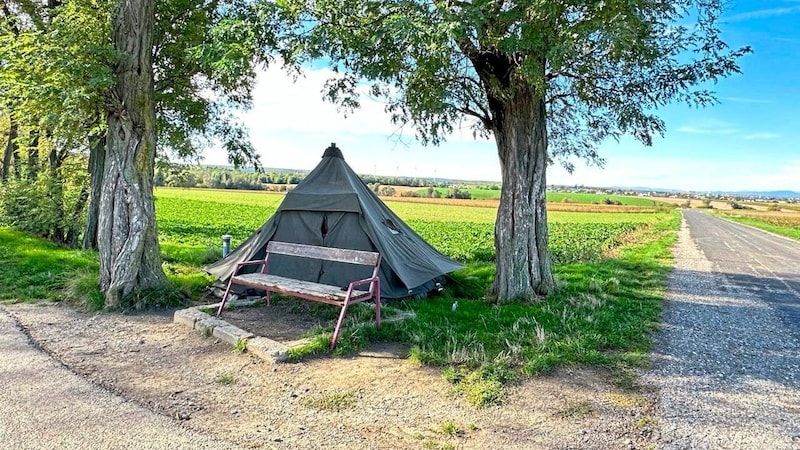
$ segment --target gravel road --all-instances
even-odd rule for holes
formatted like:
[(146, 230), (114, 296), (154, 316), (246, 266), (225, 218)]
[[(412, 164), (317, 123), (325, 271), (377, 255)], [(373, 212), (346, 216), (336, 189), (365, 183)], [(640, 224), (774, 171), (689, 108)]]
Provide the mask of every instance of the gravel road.
[(643, 382), (657, 386), (659, 416), (661, 424), (660, 449), (800, 449), (800, 243), (694, 211), (686, 210), (675, 253), (676, 267), (668, 280), (662, 331), (656, 338), (654, 354), (654, 370), (644, 375)]
[(46, 354), (34, 347), (8, 314), (0, 306), (0, 402), (0, 448), (21, 450), (30, 449), (229, 449), (237, 447), (182, 428), (172, 421), (93, 385), (62, 366)]

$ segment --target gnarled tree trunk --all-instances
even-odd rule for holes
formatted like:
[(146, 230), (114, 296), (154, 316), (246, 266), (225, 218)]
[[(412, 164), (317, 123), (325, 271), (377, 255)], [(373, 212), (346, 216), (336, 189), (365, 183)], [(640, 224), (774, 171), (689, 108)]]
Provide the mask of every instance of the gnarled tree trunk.
[(163, 270), (156, 230), (153, 185), (155, 146), (155, 117), (152, 60), (152, 41), (154, 21), (154, 0), (119, 0), (115, 16), (112, 37), (116, 50), (122, 55), (115, 69), (117, 84), (110, 92), (106, 159), (104, 165), (98, 226), (98, 246), (100, 258), (100, 280), (108, 308), (118, 308), (121, 299), (136, 290), (159, 287), (168, 284)]
[(493, 99), (494, 132), (501, 165), (503, 188), (495, 228), (495, 243), (497, 256), (495, 277), (491, 293), (501, 301), (529, 299), (552, 292), (554, 285), (548, 242), (546, 206), (546, 175), (547, 153), (546, 112), (544, 97), (534, 92), (533, 87), (526, 83), (512, 79), (506, 97)]

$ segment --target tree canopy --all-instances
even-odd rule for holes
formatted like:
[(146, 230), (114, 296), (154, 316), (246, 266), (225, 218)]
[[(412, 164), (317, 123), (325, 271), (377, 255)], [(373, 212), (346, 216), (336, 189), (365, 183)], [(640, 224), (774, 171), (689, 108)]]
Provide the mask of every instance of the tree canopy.
[(513, 79), (521, 80), (543, 96), (547, 104), (548, 142), (551, 157), (565, 158), (571, 155), (598, 161), (597, 143), (629, 134), (648, 146), (666, 127), (658, 115), (658, 108), (677, 101), (693, 106), (708, 106), (717, 102), (709, 84), (740, 70), (736, 62), (749, 48), (730, 49), (721, 37), (718, 23), (724, 2), (717, 0), (600, 0), (454, 1), (361, 0), (313, 1), (287, 0), (280, 2), (294, 27), (294, 44), (310, 58), (326, 58), (342, 75), (328, 84), (327, 98), (347, 107), (358, 107), (360, 82), (371, 81), (370, 94), (385, 99), (395, 123), (412, 125), (423, 143), (437, 143), (466, 121), (483, 134), (502, 128), (504, 119), (491, 104), (508, 96)]
[(495, 137), (503, 177), (503, 191), (495, 231), (497, 270), (492, 292), (501, 300), (545, 295), (554, 289), (547, 239), (545, 192), (546, 166), (558, 160), (571, 171), (574, 157), (603, 162), (596, 149), (603, 140), (629, 135), (650, 146), (654, 135), (664, 134), (665, 126), (657, 109), (675, 101), (702, 107), (716, 102), (708, 84), (739, 71), (737, 60), (751, 49), (730, 49), (722, 39), (718, 24), (723, 4), (722, 0), (507, 0), (445, 0), (423, 1), (399, 0), (353, 0), (329, 1), (279, 0), (287, 25), (285, 43), (294, 53), (310, 59), (323, 58), (341, 75), (327, 84), (326, 97), (348, 109), (358, 106), (364, 80), (370, 84), (369, 94), (384, 99), (395, 123), (412, 126), (421, 142), (437, 144), (458, 127), (468, 124), (480, 135)]

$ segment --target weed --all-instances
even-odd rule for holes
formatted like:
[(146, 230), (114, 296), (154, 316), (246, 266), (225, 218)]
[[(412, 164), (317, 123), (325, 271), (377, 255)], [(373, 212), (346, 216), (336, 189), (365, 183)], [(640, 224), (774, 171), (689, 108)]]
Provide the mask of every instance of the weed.
[(453, 420), (449, 420), (440, 424), (439, 429), (444, 433), (452, 437), (457, 435), (460, 431), (458, 425)]
[(624, 409), (630, 409), (642, 406), (646, 404), (646, 400), (642, 395), (634, 394), (610, 393), (607, 397), (611, 402), (614, 407)]
[(231, 385), (236, 383), (236, 378), (233, 374), (229, 374), (227, 373), (225, 374), (221, 374), (216, 377), (215, 377), (214, 381), (217, 383), (225, 385)]
[(594, 409), (589, 401), (579, 401), (570, 405), (556, 414), (559, 417), (567, 419), (581, 419), (587, 417), (594, 416), (596, 413)]
[(240, 339), (236, 344), (234, 348), (235, 351), (241, 353), (245, 353), (247, 349), (247, 339)]
[(90, 312), (99, 311), (105, 307), (105, 299), (99, 285), (99, 273), (88, 269), (78, 269), (65, 277), (63, 296), (64, 300), (73, 305)]
[(336, 412), (342, 411), (353, 407), (356, 402), (356, 398), (354, 394), (348, 392), (344, 393), (332, 393), (316, 397), (306, 397), (301, 400), (302, 404), (308, 407), (320, 410)]

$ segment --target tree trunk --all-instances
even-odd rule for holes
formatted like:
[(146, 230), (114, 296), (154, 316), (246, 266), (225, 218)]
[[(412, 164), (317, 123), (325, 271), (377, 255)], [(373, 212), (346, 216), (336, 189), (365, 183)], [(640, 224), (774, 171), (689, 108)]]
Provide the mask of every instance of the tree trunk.
[(155, 117), (152, 60), (152, 42), (154, 19), (153, 0), (119, 0), (113, 24), (112, 40), (121, 57), (114, 69), (117, 83), (110, 93), (106, 158), (104, 166), (98, 226), (98, 245), (100, 260), (100, 278), (101, 288), (105, 294), (107, 308), (118, 308), (122, 299), (135, 291), (168, 285), (163, 271), (157, 235), (153, 194), (153, 184), (155, 148)]
[(86, 224), (84, 231), (82, 247), (85, 249), (97, 249), (97, 244), (98, 222), (100, 198), (102, 188), (106, 149), (106, 135), (100, 137), (91, 145), (88, 164), (88, 171), (90, 175), (90, 185)]
[(10, 121), (9, 133), (8, 140), (4, 154), (2, 169), (0, 169), (0, 181), (7, 181), (11, 168), (12, 160), (13, 155), (17, 152), (16, 147), (17, 130), (18, 128), (17, 124), (13, 117), (12, 117)]
[(35, 181), (38, 175), (39, 161), (39, 131), (30, 131), (30, 140), (28, 150), (28, 159), (26, 176), (29, 181)]
[(50, 231), (49, 239), (57, 243), (61, 244), (65, 243), (65, 234), (64, 227), (65, 223), (64, 202), (64, 181), (60, 169), (63, 163), (64, 155), (59, 153), (53, 144), (48, 159), (49, 163), (48, 174), (48, 196), (53, 205), (53, 212), (56, 218), (55, 224)]
[(508, 98), (496, 99), (494, 115), (496, 119), (494, 132), (501, 165), (503, 187), (495, 228), (495, 244), (497, 256), (496, 273), (491, 292), (499, 301), (528, 300), (549, 294), (555, 288), (549, 251), (546, 206), (546, 175), (547, 153), (546, 114), (544, 98), (534, 92), (532, 87), (525, 83), (512, 81)]

